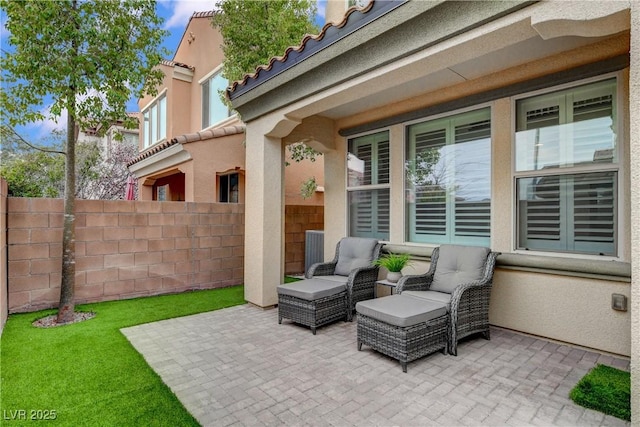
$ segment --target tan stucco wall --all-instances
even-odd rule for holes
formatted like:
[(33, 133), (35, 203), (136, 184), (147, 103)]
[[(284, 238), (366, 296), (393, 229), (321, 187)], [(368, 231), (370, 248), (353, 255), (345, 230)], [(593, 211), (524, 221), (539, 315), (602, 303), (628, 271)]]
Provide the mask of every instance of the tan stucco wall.
[(624, 294), (628, 299), (630, 295), (630, 283), (556, 275), (499, 269), (495, 272), (491, 300), (490, 323), (494, 325), (626, 356), (630, 355), (631, 338), (630, 333), (630, 313), (617, 311), (611, 309), (611, 293)]
[(194, 164), (193, 171), (194, 201), (198, 202), (203, 201), (211, 202), (216, 201), (218, 192), (216, 185), (216, 173), (230, 170), (238, 168), (243, 172), (245, 162), (244, 133), (235, 135), (186, 144), (184, 148), (190, 152), (194, 160), (189, 161)]
[(632, 425), (640, 427), (640, 3), (631, 1), (631, 32), (630, 69), (630, 150), (631, 200), (631, 250), (632, 278), (630, 307), (631, 313), (631, 379), (632, 383), (631, 394)]
[[(221, 65), (224, 58), (221, 47), (222, 38), (218, 30), (213, 28), (210, 23), (210, 18), (192, 18), (186, 29), (181, 42), (177, 48), (173, 60), (194, 67), (192, 83), (185, 90), (189, 92), (190, 102), (179, 106), (179, 110), (175, 114), (184, 116), (187, 130), (181, 133), (194, 132), (202, 129), (202, 121), (201, 86), (198, 82)], [(176, 132), (174, 136), (181, 134)]]
[(339, 23), (343, 19), (347, 4), (347, 0), (327, 0), (325, 8), (325, 21), (328, 23)]

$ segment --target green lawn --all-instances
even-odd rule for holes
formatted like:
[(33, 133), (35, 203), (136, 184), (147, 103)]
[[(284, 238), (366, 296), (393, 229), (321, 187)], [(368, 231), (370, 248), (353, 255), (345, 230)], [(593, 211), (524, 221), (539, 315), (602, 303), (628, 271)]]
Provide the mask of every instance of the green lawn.
[(36, 328), (31, 325), (34, 320), (56, 312), (51, 310), (10, 316), (2, 335), (0, 353), (0, 407), (2, 411), (0, 425), (34, 425), (32, 418), (56, 417), (54, 421), (40, 421), (39, 424), (74, 426), (188, 426), (199, 425), (178, 400), (121, 333), (119, 329), (140, 324), (228, 307), (244, 303), (242, 285), (223, 289), (190, 292), (181, 294), (82, 305), (77, 307), (77, 311), (93, 311), (98, 315), (93, 319), (66, 326), (46, 329)]
[(580, 405), (592, 409), (629, 421), (631, 416), (630, 399), (630, 373), (611, 367), (599, 364), (581, 379), (570, 393), (570, 398)]

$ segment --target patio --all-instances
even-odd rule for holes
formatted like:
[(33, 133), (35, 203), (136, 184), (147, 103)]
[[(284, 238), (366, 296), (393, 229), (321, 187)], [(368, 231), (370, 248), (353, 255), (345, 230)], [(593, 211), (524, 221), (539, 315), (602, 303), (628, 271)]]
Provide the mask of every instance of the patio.
[(339, 322), (320, 328), (314, 337), (309, 330), (286, 321), (277, 325), (277, 310), (263, 310), (247, 304), (235, 307), (123, 329), (123, 333), (199, 422), (205, 426), (247, 425), (382, 426), (472, 425), (509, 426), (536, 425), (624, 426), (630, 423), (575, 405), (568, 397), (569, 391), (590, 368), (599, 363), (629, 370), (629, 359), (614, 357), (551, 342), (493, 327), (491, 342), (481, 338), (460, 342), (457, 358), (436, 353), (408, 364), (408, 374), (403, 374), (399, 363), (365, 347), (360, 353), (356, 349), (356, 323)]

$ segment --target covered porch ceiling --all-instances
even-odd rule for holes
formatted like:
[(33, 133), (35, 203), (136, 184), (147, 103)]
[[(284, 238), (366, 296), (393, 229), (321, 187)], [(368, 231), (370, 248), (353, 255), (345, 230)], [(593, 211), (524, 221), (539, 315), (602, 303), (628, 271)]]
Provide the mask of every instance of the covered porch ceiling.
[[(560, 12), (548, 2), (540, 2), (451, 36), (443, 36), (441, 40), (426, 47), (414, 48), (410, 53), (398, 56), (392, 60), (348, 77), (341, 77), (337, 71), (333, 85), (326, 85), (322, 72), (332, 74), (338, 62), (347, 62), (363, 54), (359, 49), (370, 55), (377, 55), (379, 51), (368, 48), (368, 41), (350, 51), (340, 52), (323, 67), (317, 68), (308, 73), (316, 73), (318, 83), (316, 88), (310, 76), (291, 77), (274, 91), (266, 90), (252, 100), (265, 100), (265, 108), (277, 109), (290, 119), (301, 120), (308, 117), (319, 116), (334, 120), (361, 115), (358, 121), (366, 121), (367, 112), (383, 109), (392, 104), (425, 96), (440, 90), (517, 67), (524, 67), (531, 62), (556, 55), (559, 63), (563, 61), (562, 53), (597, 44), (607, 43), (628, 44), (621, 35), (630, 29), (629, 13), (624, 2), (597, 3), (587, 11), (576, 12), (570, 7)], [(309, 95), (302, 94), (294, 102), (296, 78), (304, 82)], [(405, 25), (404, 34), (426, 30), (410, 27), (420, 21), (410, 20), (396, 26)], [(289, 92), (288, 104), (276, 105), (284, 99), (278, 91)], [(377, 40), (376, 49), (385, 45)], [(327, 50), (336, 48), (328, 45)]]
[[(546, 41), (537, 35), (528, 39), (485, 53), (481, 56), (459, 61), (463, 56), (445, 52), (441, 54), (451, 57), (451, 64), (444, 68), (430, 70), (421, 60), (398, 69), (393, 69), (377, 78), (385, 83), (367, 85), (367, 91), (363, 94), (354, 87), (349, 90), (358, 93), (348, 98), (343, 91), (340, 96), (342, 102), (338, 105), (327, 106), (325, 110), (316, 114), (335, 120), (383, 107), (403, 100), (426, 95), (432, 92), (528, 63), (536, 60), (595, 43), (607, 38), (603, 37), (590, 38), (570, 36)], [(483, 40), (472, 40), (466, 45), (465, 50), (476, 53), (483, 45)], [(397, 75), (412, 76), (421, 72), (425, 73), (415, 78), (397, 79)]]

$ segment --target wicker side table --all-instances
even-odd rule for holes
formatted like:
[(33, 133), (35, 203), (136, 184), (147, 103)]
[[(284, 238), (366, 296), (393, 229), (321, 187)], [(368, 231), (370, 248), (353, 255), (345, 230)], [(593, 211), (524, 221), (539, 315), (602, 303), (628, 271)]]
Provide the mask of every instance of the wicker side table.
[(445, 305), (407, 296), (399, 295), (393, 295), (382, 298), (361, 302), (356, 305), (357, 315), (357, 342), (358, 350), (362, 350), (362, 344), (368, 345), (375, 350), (397, 360), (401, 363), (403, 372), (407, 373), (407, 363), (439, 350), (446, 354), (448, 349), (448, 318)]

